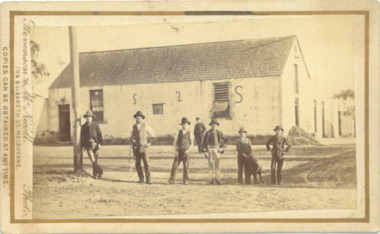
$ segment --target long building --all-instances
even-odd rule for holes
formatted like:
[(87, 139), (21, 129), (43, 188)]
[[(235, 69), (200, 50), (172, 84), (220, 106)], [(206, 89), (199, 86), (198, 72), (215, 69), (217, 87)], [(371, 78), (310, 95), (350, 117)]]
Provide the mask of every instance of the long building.
[[(93, 111), (106, 139), (124, 139), (128, 137), (134, 120), (132, 116), (139, 109), (146, 115), (146, 122), (153, 127), (158, 137), (165, 137), (173, 134), (179, 128), (178, 124), (184, 115), (194, 122), (196, 117), (201, 117), (207, 125), (212, 118), (217, 118), (225, 135), (234, 136), (242, 125), (247, 129), (250, 135), (272, 135), (274, 125), (282, 125), (287, 132), (292, 126), (298, 126), (317, 137), (336, 137), (344, 125), (339, 116), (342, 112), (332, 99), (315, 92), (318, 81), (310, 76), (297, 36), (288, 37), (216, 42), (132, 49), (79, 53), (80, 75), (80, 108), (84, 113), (87, 109)], [(49, 94), (46, 126), (44, 132), (63, 141), (71, 139), (73, 116), (71, 106), (71, 88), (72, 67), (70, 63), (49, 87)]]

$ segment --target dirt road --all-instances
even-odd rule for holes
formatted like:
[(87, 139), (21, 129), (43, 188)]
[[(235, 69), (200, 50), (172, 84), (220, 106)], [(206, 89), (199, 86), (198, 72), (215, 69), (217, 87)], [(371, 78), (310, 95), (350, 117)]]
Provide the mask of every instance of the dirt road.
[[(103, 216), (155, 215), (176, 214), (201, 214), (210, 213), (313, 209), (348, 208), (356, 208), (356, 182), (355, 149), (354, 145), (322, 146), (294, 147), (285, 159), (282, 186), (270, 185), (270, 154), (264, 150), (264, 146), (257, 146), (254, 150), (263, 168), (263, 174), (264, 184), (254, 185), (237, 185), (237, 166), (236, 153), (233, 146), (229, 146), (222, 159), (221, 164), (224, 186), (207, 185), (207, 161), (203, 155), (192, 153), (190, 164), (190, 185), (182, 185), (182, 169), (178, 171), (176, 185), (166, 185), (174, 155), (170, 146), (153, 146), (150, 150), (153, 185), (140, 185), (136, 183), (137, 177), (135, 170), (131, 172), (133, 161), (129, 161), (129, 152), (127, 146), (103, 146), (99, 162), (105, 172), (102, 180), (94, 180), (89, 175), (78, 176), (72, 173), (72, 148), (68, 146), (34, 146), (34, 177), (33, 218), (98, 217)], [(84, 157), (84, 168), (86, 172), (91, 173), (92, 169), (88, 158)]]

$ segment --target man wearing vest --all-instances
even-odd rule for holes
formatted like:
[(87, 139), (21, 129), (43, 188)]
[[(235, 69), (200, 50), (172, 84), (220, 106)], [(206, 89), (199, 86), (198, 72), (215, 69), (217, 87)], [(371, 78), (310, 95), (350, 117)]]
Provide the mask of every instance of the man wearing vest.
[(95, 116), (92, 111), (88, 111), (82, 116), (86, 119), (86, 123), (81, 126), (80, 139), (80, 146), (86, 150), (89, 157), (93, 165), (93, 175), (94, 179), (101, 179), (103, 172), (102, 168), (98, 165), (98, 159), (99, 151), (103, 143), (102, 140), (102, 134), (98, 124), (94, 123), (93, 120)]
[[(276, 184), (276, 164), (277, 166), (277, 182), (279, 186), (281, 184), (282, 176), (281, 171), (282, 173), (282, 169), (284, 158), (284, 152), (288, 152), (288, 151), (291, 147), (291, 145), (289, 141), (282, 135), (284, 130), (281, 126), (276, 126), (274, 130), (277, 134), (273, 136), (267, 141), (266, 146), (267, 150), (272, 152), (271, 171), (271, 180), (272, 184)], [(272, 143), (273, 147), (271, 148), (270, 146)], [(286, 150), (285, 148), (285, 144), (287, 145)]]
[(136, 165), (136, 169), (139, 179), (138, 183), (142, 184), (144, 181), (144, 175), (141, 164), (141, 160), (143, 161), (144, 165), (146, 181), (147, 184), (152, 184), (150, 176), (150, 172), (148, 150), (151, 144), (151, 138), (155, 138), (155, 134), (152, 128), (148, 125), (142, 122), (145, 117), (141, 111), (137, 111), (137, 112), (134, 116), (136, 122), (133, 126), (130, 138), (129, 139), (133, 145), (133, 153), (136, 160), (135, 165)]
[(189, 129), (188, 128), (190, 124), (190, 123), (186, 117), (183, 117), (181, 123), (179, 124), (183, 127), (182, 128), (176, 135), (175, 133), (174, 142), (175, 156), (174, 161), (172, 166), (171, 175), (168, 183), (170, 184), (174, 184), (175, 182), (176, 172), (178, 167), (182, 160), (183, 166), (183, 183), (188, 186), (188, 171), (190, 158), (189, 157), (189, 153), (193, 146), (194, 139)]
[(210, 122), (211, 129), (207, 131), (204, 138), (203, 145), (204, 152), (208, 152), (209, 158), (209, 184), (215, 184), (215, 181), (219, 185), (221, 185), (219, 163), (220, 165), (220, 157), (222, 153), (223, 155), (224, 150), (227, 146), (227, 139), (223, 135), (223, 133), (216, 128), (220, 125), (215, 119)]

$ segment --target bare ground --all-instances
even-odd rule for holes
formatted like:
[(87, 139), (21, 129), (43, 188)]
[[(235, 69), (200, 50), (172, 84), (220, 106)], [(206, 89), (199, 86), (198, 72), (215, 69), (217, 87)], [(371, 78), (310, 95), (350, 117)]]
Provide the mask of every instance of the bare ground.
[(248, 212), (286, 210), (325, 209), (340, 208), (344, 209), (356, 207), (356, 180), (355, 149), (354, 145), (335, 146), (320, 146), (294, 147), (286, 157), (283, 172), (283, 182), (282, 186), (270, 185), (270, 154), (264, 150), (263, 146), (255, 147), (254, 152), (258, 157), (263, 169), (264, 184), (252, 185), (237, 185), (237, 166), (236, 153), (233, 146), (229, 146), (221, 161), (222, 174), (224, 186), (207, 185), (207, 161), (203, 156), (196, 153), (191, 154), (190, 169), (190, 185), (182, 185), (182, 169), (178, 171), (176, 185), (166, 185), (174, 155), (170, 146), (153, 146), (150, 150), (153, 185), (140, 185), (136, 183), (137, 177), (135, 170), (131, 171), (133, 163), (129, 156), (128, 146), (103, 146), (99, 161), (104, 171), (103, 180), (94, 180), (87, 174), (93, 172), (88, 158), (84, 157), (84, 168), (86, 172), (80, 176), (73, 173), (72, 146), (34, 146), (34, 177), (33, 218), (62, 218), (141, 215), (190, 214), (221, 213), (226, 212)]

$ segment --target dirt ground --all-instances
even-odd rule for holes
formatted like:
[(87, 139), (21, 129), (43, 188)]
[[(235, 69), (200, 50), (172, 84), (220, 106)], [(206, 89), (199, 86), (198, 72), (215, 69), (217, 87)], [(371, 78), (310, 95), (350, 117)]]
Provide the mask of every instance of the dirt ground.
[[(198, 214), (232, 212), (248, 212), (286, 210), (356, 208), (356, 180), (355, 145), (339, 145), (296, 147), (292, 148), (290, 153), (286, 156), (283, 169), (283, 183), (279, 186), (270, 184), (270, 166), (271, 154), (265, 151), (265, 146), (254, 146), (254, 152), (258, 157), (263, 169), (263, 184), (253, 185), (237, 185), (237, 163), (235, 147), (231, 145), (222, 156), (221, 164), (222, 178), (223, 185), (207, 185), (207, 173), (208, 163), (204, 156), (193, 152), (190, 163), (190, 185), (182, 185), (182, 164), (180, 165), (175, 185), (167, 185), (174, 154), (171, 146), (153, 146), (150, 150), (150, 156), (153, 185), (141, 185), (136, 183), (137, 175), (133, 167), (134, 162), (129, 156), (129, 146), (104, 146), (101, 151), (99, 162), (104, 171), (103, 180), (95, 180), (87, 174), (78, 177), (73, 172), (72, 146), (34, 146), (34, 161), (33, 218), (60, 218), (116, 216), (181, 214)], [(93, 172), (88, 158), (84, 156), (84, 170), (88, 173)]]

